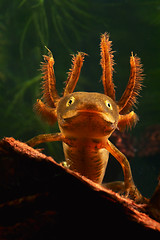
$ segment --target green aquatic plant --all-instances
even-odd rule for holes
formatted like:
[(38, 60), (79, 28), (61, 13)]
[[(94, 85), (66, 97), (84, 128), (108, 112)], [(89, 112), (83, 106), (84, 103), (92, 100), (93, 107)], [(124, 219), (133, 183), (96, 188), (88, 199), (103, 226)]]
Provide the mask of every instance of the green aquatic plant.
[(26, 81), (25, 85), (24, 83), (19, 86), (17, 92), (14, 97), (13, 101), (12, 102), (7, 109), (5, 113), (6, 118), (8, 116), (9, 116), (17, 104), (21, 101), (23, 101), (23, 98), (25, 91), (36, 83), (40, 81), (41, 77), (41, 75), (38, 75), (33, 78), (27, 81)]
[[(51, 49), (58, 52), (57, 60), (61, 60), (61, 66), (56, 68), (56, 74), (63, 80), (59, 81), (57, 85), (62, 84), (66, 77), (66, 72), (64, 67), (62, 71), (62, 67), (66, 63), (67, 59), (64, 59), (64, 51), (74, 52), (74, 46), (71, 38), (75, 40), (75, 48), (77, 48), (77, 42), (80, 41), (88, 29), (91, 14), (88, 10), (88, 3), (84, 1), (75, 1), (71, 0), (67, 1), (63, 0), (61, 1), (51, 0), (47, 1), (39, 0), (33, 0), (29, 1), (25, 0), (19, 1), (21, 0), (10, 1), (2, 0), (0, 3), (0, 8), (2, 11), (0, 13), (0, 114), (3, 116), (1, 126), (0, 137), (11, 136), (22, 140), (26, 140), (39, 132), (50, 132), (51, 128), (46, 124), (42, 124), (40, 120), (33, 114), (33, 104), (36, 98), (40, 95), (39, 82), (41, 78), (41, 74), (38, 70), (40, 67), (40, 63), (42, 60), (42, 55), (45, 54), (45, 50), (44, 46), (51, 46)], [(52, 152), (54, 148), (51, 150), (51, 145), (48, 145), (49, 152)]]
[(88, 30), (88, 26), (86, 24), (91, 17), (89, 11), (89, 5), (87, 1), (64, 0), (58, 1), (60, 0), (52, 0), (48, 1), (38, 0), (30, 1), (22, 0), (19, 5), (19, 9), (25, 8), (29, 8), (31, 11), (26, 20), (23, 32), (21, 37), (20, 44), (20, 51), (22, 56), (23, 54), (24, 43), (27, 34), (32, 24), (42, 45), (48, 45), (49, 40), (52, 34), (54, 39), (56, 37), (67, 49), (71, 49), (71, 44), (70, 39), (71, 35), (75, 41), (80, 40), (81, 36), (84, 31)]
[[(40, 97), (40, 72), (38, 71), (42, 59), (42, 55), (46, 54), (45, 45), (51, 50), (56, 60), (55, 67), (55, 72), (57, 79), (57, 86), (58, 90), (62, 89), (63, 83), (67, 78), (66, 72), (70, 66), (71, 54), (78, 50), (86, 52), (88, 55), (81, 75), (81, 79), (77, 89), (88, 91), (100, 91), (101, 85), (97, 86), (97, 81), (100, 75), (100, 66), (98, 65), (99, 53), (95, 48), (98, 43), (98, 37), (102, 32), (107, 31), (111, 33), (114, 43), (114, 48), (118, 50), (115, 54), (115, 59), (118, 63), (115, 67), (114, 77), (118, 76), (117, 86), (120, 91), (116, 93), (119, 97), (126, 84), (125, 80), (128, 74), (126, 66), (128, 60), (127, 57), (133, 49), (142, 58), (146, 75), (145, 86), (138, 113), (142, 119), (141, 115), (145, 116), (145, 122), (140, 121), (137, 128), (141, 129), (145, 126), (159, 121), (159, 96), (157, 88), (159, 76), (159, 38), (160, 34), (159, 21), (159, 1), (151, 1), (139, 0), (133, 1), (75, 0), (16, 0), (12, 1), (6, 0), (1, 0), (0, 3), (0, 107), (1, 122), (0, 137), (11, 136), (22, 140), (26, 140), (37, 134), (57, 131), (40, 121), (33, 112), (33, 106), (35, 99)], [(156, 114), (148, 114), (148, 112), (156, 112)]]

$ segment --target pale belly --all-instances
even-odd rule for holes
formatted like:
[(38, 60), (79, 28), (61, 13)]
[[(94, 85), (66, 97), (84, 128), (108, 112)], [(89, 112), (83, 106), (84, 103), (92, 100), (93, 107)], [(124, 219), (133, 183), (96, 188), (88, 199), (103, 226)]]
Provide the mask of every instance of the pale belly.
[(103, 180), (107, 164), (108, 163), (109, 153), (105, 148), (99, 149), (95, 148), (91, 148), (87, 146), (87, 143), (82, 145), (81, 147), (73, 147), (69, 146), (65, 143), (63, 143), (63, 145), (65, 157), (67, 164), (71, 170), (75, 171), (88, 178), (97, 183), (101, 184)]

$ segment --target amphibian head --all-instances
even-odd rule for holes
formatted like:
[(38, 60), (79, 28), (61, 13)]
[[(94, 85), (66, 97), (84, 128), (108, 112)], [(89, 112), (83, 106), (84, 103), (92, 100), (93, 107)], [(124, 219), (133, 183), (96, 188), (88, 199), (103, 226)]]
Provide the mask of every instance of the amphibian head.
[(84, 60), (86, 54), (78, 51), (77, 55), (73, 56), (71, 69), (70, 69), (62, 97), (60, 97), (57, 91), (54, 71), (53, 67), (54, 63), (54, 59), (50, 50), (48, 56), (44, 56), (44, 61), (42, 64), (43, 80), (44, 78), (43, 87), (43, 101), (37, 100), (35, 107), (36, 111), (46, 120), (52, 125), (57, 119), (61, 130), (67, 134), (72, 136), (75, 134), (83, 135), (88, 133), (96, 137), (103, 136), (108, 136), (117, 128), (122, 131), (126, 127), (131, 127), (136, 124), (138, 117), (131, 109), (136, 103), (137, 98), (141, 89), (143, 78), (143, 71), (142, 66), (138, 57), (132, 53), (130, 59), (131, 70), (130, 71), (130, 77), (125, 91), (119, 101), (115, 102), (115, 88), (112, 77), (113, 73), (113, 67), (114, 63), (113, 58), (113, 52), (111, 49), (111, 42), (107, 33), (101, 35), (101, 41), (100, 45), (101, 51), (101, 59), (100, 63), (102, 67), (102, 77), (101, 77), (104, 89), (104, 94), (97, 93), (77, 92), (73, 92), (76, 86)]
[(77, 82), (79, 78), (81, 69), (84, 61), (85, 53), (79, 52), (75, 55), (73, 55), (71, 68), (69, 71), (68, 76), (62, 97), (59, 96), (56, 87), (56, 81), (53, 67), (54, 63), (54, 59), (52, 54), (49, 50), (48, 56), (44, 56), (44, 62), (42, 63), (43, 83), (43, 91), (42, 102), (39, 98), (35, 106), (36, 111), (46, 120), (52, 124), (57, 120), (60, 128), (60, 133), (52, 134), (43, 134), (35, 137), (27, 142), (30, 146), (34, 146), (43, 142), (62, 141), (66, 163), (71, 170), (75, 171), (97, 183), (101, 184), (104, 176), (109, 154), (110, 153), (116, 158), (121, 165), (124, 173), (125, 191), (127, 196), (131, 196), (138, 201), (142, 200), (143, 198), (137, 189), (133, 181), (130, 166), (126, 157), (110, 142), (108, 138), (117, 127), (120, 131), (126, 127), (130, 127), (136, 124), (138, 117), (131, 109), (136, 104), (137, 98), (141, 89), (143, 78), (143, 71), (142, 66), (138, 57), (132, 53), (130, 59), (130, 77), (126, 89), (119, 101), (116, 102), (115, 91), (115, 87), (113, 81), (113, 71), (114, 69), (113, 52), (111, 48), (112, 43), (109, 39), (109, 35), (105, 32), (101, 37), (100, 47), (101, 51), (101, 57), (100, 64), (102, 68), (102, 77), (101, 77), (104, 89), (104, 94), (98, 93), (78, 92), (74, 92)]
[(97, 138), (107, 136), (109, 137), (111, 134), (117, 127), (119, 116), (118, 108), (115, 102), (109, 97), (105, 95), (100, 93), (91, 92), (75, 92), (62, 98), (59, 102), (57, 108), (57, 117), (59, 126), (61, 130), (65, 136), (76, 137), (74, 136), (85, 137), (89, 136)]

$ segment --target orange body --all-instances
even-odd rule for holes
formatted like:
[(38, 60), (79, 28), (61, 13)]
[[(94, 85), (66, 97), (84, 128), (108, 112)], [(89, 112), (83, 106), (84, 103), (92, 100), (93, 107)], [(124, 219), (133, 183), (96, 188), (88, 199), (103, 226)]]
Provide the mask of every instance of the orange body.
[(73, 92), (79, 77), (85, 54), (81, 52), (74, 56), (72, 61), (73, 63), (69, 73), (64, 92), (62, 97), (59, 96), (56, 89), (56, 84), (53, 66), (54, 60), (50, 50), (48, 56), (44, 56), (45, 61), (42, 64), (43, 80), (43, 101), (37, 100), (35, 107), (36, 111), (46, 120), (52, 124), (57, 120), (59, 125), (60, 133), (52, 134), (43, 134), (33, 138), (27, 142), (30, 146), (34, 146), (40, 143), (50, 141), (62, 141), (67, 167), (96, 182), (101, 184), (104, 176), (108, 160), (109, 154), (110, 153), (118, 160), (122, 167), (124, 175), (125, 192), (133, 198), (140, 199), (141, 195), (138, 191), (134, 184), (129, 163), (127, 159), (109, 140), (109, 138), (115, 129), (121, 130), (136, 124), (138, 117), (131, 109), (136, 102), (137, 97), (141, 88), (141, 83), (143, 79), (142, 74), (142, 67), (140, 63), (140, 59), (136, 56), (131, 55), (130, 60), (131, 69), (129, 81), (125, 91), (120, 100), (116, 103), (115, 96), (115, 89), (112, 78), (114, 61), (108, 34), (104, 33), (101, 37), (101, 44), (100, 42), (101, 52), (102, 80), (104, 88), (104, 94), (99, 93), (77, 92)]
[[(97, 93), (79, 92), (75, 92), (66, 97), (59, 102), (57, 109), (57, 115), (59, 127), (63, 135), (72, 142), (70, 145), (63, 143), (64, 152), (66, 161), (70, 169), (78, 172), (92, 180), (98, 183), (102, 183), (106, 168), (108, 160), (109, 153), (104, 147), (108, 139), (111, 134), (117, 127), (119, 115), (117, 106), (112, 99), (107, 96), (103, 94)], [(66, 110), (62, 110), (69, 100), (70, 99), (74, 99), (74, 102), (68, 106)]]

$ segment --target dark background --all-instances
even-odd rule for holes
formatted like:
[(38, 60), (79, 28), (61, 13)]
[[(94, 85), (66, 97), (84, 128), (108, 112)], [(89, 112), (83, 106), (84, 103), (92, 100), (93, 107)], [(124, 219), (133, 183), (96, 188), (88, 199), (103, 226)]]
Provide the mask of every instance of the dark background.
[[(1, 0), (0, 3), (0, 137), (11, 136), (22, 141), (25, 141), (41, 133), (59, 132), (57, 125), (49, 126), (40, 119), (33, 111), (33, 105), (37, 98), (41, 98), (41, 82), (40, 63), (43, 59), (42, 55), (47, 53), (45, 45), (51, 50), (55, 59), (55, 71), (59, 93), (63, 91), (64, 83), (67, 77), (67, 72), (71, 64), (71, 54), (81, 51), (88, 53), (85, 61), (78, 84), (75, 91), (90, 91), (103, 92), (102, 84), (100, 80), (101, 75), (99, 46), (100, 38), (100, 34), (106, 32), (110, 32), (110, 38), (113, 42), (113, 48), (116, 62), (114, 76), (114, 82), (116, 86), (116, 95), (118, 100), (122, 94), (129, 78), (129, 58), (132, 51), (140, 57), (144, 67), (145, 78), (144, 85), (136, 112), (139, 116), (140, 120), (134, 130), (128, 132), (137, 142), (145, 136), (147, 127), (159, 125), (160, 116), (160, 9), (160, 1), (136, 0), (132, 1), (78, 0), (29, 0), (16, 0), (12, 1), (6, 0)], [(139, 158), (138, 153), (131, 161), (134, 179), (141, 191), (148, 196), (152, 194), (157, 183), (157, 178), (160, 167), (160, 162), (159, 155), (148, 156)], [(43, 145), (45, 153), (52, 156), (58, 161), (64, 160), (61, 143), (51, 143)], [(112, 176), (112, 167), (109, 167), (107, 174)]]

